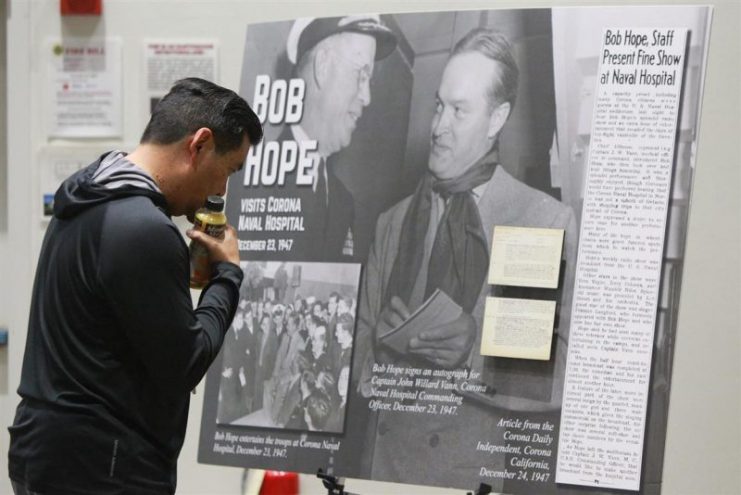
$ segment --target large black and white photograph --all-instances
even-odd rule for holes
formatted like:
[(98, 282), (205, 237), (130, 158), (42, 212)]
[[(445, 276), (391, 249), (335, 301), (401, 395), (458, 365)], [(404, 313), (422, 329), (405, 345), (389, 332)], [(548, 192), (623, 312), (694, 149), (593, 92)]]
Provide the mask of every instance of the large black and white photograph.
[[(557, 465), (589, 465), (593, 494), (628, 485), (645, 491), (660, 485), (677, 306), (703, 76), (709, 11), (696, 6), (667, 10), (659, 8), (502, 10), (353, 15), (249, 25), (246, 36), (240, 93), (252, 103), (265, 128), (265, 141), (250, 150), (244, 167), (229, 183), (226, 213), (237, 229), (245, 277), (240, 305), (221, 357), (208, 376), (198, 459), (208, 463), (312, 472), (320, 468), (341, 476), (470, 489), (483, 482), (508, 493), (566, 493), (556, 479)], [(640, 302), (649, 301), (642, 348), (630, 350), (648, 359), (629, 373), (637, 372), (630, 447), (614, 447), (615, 437), (602, 440), (605, 451), (638, 454), (622, 478), (596, 451), (591, 458), (558, 456), (566, 392), (577, 404), (568, 423), (575, 426), (592, 393), (578, 397), (604, 368), (579, 362), (589, 354), (627, 366), (615, 352), (623, 327), (601, 322), (599, 304), (612, 304), (616, 292), (641, 292)], [(492, 284), (488, 279), (495, 226), (563, 231), (558, 288)], [(513, 358), (481, 354), (485, 307), (493, 297), (554, 303), (552, 342), (546, 359)], [(644, 226), (659, 229), (644, 239), (658, 258), (634, 260), (599, 294), (589, 284), (597, 265), (613, 263), (608, 249), (621, 248), (626, 255), (647, 249), (620, 244), (619, 230), (633, 226), (638, 210)], [(305, 287), (311, 266), (326, 267), (325, 283), (331, 280), (340, 261), (356, 269), (354, 283)], [(653, 151), (637, 140), (667, 129), (668, 147)], [(661, 205), (638, 197), (650, 181), (669, 198)], [(603, 157), (630, 164), (632, 176), (612, 172)], [(620, 129), (639, 115), (644, 134), (632, 136)], [(624, 151), (604, 151), (614, 135), (624, 136)], [(603, 342), (585, 344), (584, 327)], [(265, 455), (265, 441), (282, 447)], [(571, 434), (566, 440), (576, 446), (582, 439)], [(623, 198), (603, 202), (594, 194)], [(644, 219), (649, 208), (659, 220)], [(638, 171), (645, 158), (649, 172)]]
[(341, 433), (344, 424), (355, 323), (360, 265), (351, 263), (245, 262), (243, 269), (245, 275), (239, 305), (222, 351), (217, 420), (219, 424), (227, 425)]

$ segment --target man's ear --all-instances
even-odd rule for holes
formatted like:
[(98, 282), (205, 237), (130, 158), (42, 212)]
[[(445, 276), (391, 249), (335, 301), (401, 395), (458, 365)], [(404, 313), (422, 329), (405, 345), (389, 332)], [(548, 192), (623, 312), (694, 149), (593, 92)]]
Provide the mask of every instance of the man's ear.
[(208, 128), (204, 127), (199, 129), (191, 135), (187, 142), (188, 152), (192, 163), (198, 164), (204, 155), (205, 152), (210, 150), (214, 147), (213, 132)]
[(511, 106), (508, 101), (497, 106), (492, 113), (489, 120), (489, 129), (486, 136), (491, 139), (496, 139), (497, 136), (506, 122), (511, 110)]
[(313, 58), (312, 65), (312, 73), (316, 86), (321, 89), (325, 83), (329, 74), (332, 61), (331, 59), (332, 55), (330, 51), (326, 46), (323, 46), (318, 48)]

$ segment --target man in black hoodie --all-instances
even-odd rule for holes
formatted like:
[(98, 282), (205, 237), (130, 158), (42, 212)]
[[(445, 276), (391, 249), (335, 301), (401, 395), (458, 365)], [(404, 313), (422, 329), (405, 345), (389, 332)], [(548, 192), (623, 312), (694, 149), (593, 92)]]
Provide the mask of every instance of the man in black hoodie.
[(228, 176), (242, 167), (247, 151), (263, 138), (259, 120), (244, 100), (231, 91), (204, 80), (192, 78), (178, 81), (156, 108), (137, 148), (130, 154), (112, 151), (66, 180), (55, 195), (54, 216), (46, 232), (36, 273), (19, 394), (22, 398), (10, 429), (9, 472), (16, 493), (65, 494), (162, 494), (175, 492), (177, 458), (184, 439), (190, 394), (217, 355), (237, 306), (242, 279), (235, 230), (229, 226), (222, 240), (189, 230), (188, 237), (205, 245), (212, 261), (212, 277), (194, 311), (189, 291), (189, 250), (170, 216), (187, 215), (190, 220), (209, 195), (224, 195)]

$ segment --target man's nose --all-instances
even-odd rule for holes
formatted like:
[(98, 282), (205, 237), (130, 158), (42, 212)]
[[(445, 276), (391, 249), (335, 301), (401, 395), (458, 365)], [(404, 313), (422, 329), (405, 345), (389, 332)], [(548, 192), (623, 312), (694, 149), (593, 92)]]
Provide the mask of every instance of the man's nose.
[(226, 194), (228, 182), (228, 177), (221, 186), (221, 187), (218, 193), (216, 194), (221, 197), (222, 197)]
[(437, 138), (441, 136), (449, 131), (449, 113), (447, 110), (443, 110), (440, 114), (433, 119), (432, 128), (432, 134), (433, 138)]
[(360, 85), (358, 97), (361, 102), (363, 106), (367, 106), (370, 104), (371, 100), (370, 79), (366, 79)]

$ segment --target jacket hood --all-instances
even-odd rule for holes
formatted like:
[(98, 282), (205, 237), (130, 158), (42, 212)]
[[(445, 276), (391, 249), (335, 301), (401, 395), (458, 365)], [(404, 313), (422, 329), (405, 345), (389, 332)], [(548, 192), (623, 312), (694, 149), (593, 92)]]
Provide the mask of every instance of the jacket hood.
[(114, 189), (109, 189), (93, 180), (93, 176), (103, 160), (108, 154), (107, 152), (86, 168), (80, 170), (65, 180), (56, 192), (54, 200), (54, 216), (60, 219), (68, 219), (91, 207), (110, 201), (131, 196), (145, 196), (150, 198), (155, 205), (167, 211), (167, 204), (164, 196), (160, 193), (150, 190), (133, 186), (127, 186)]

